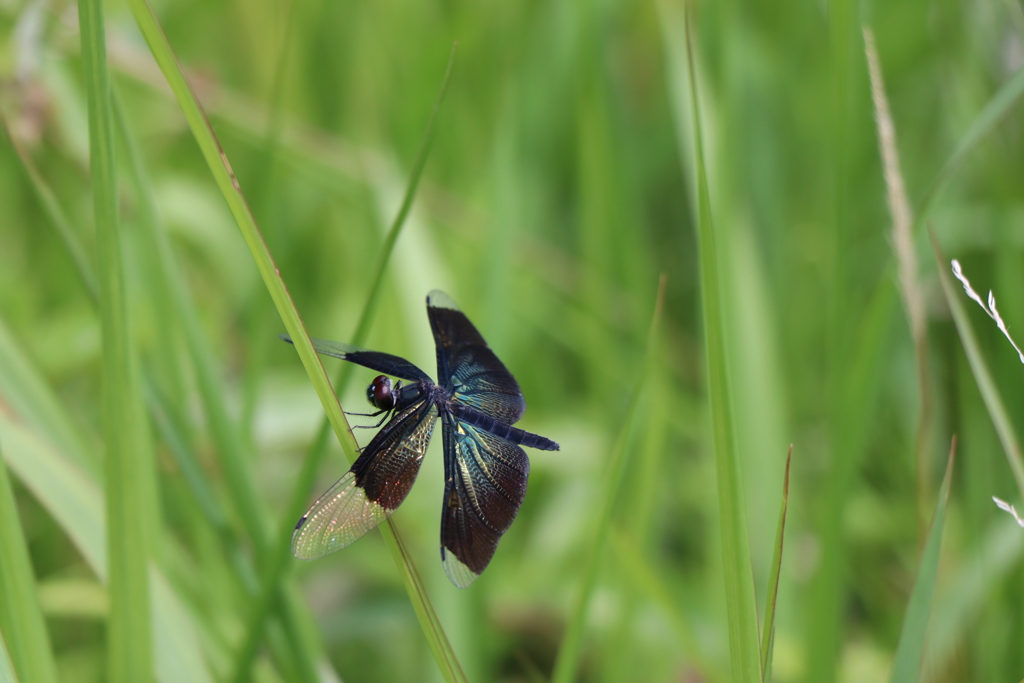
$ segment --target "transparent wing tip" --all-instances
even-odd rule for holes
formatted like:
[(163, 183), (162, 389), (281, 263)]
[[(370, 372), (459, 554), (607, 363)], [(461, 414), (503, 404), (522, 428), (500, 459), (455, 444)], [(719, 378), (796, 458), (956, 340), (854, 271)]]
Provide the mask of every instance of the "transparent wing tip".
[(480, 575), (470, 569), (464, 564), (451, 552), (443, 546), (441, 548), (443, 568), (450, 581), (458, 588), (464, 589), (470, 586)]
[(459, 311), (460, 310), (453, 300), (445, 293), (443, 291), (434, 289), (427, 296), (427, 305), (434, 308), (442, 308)]

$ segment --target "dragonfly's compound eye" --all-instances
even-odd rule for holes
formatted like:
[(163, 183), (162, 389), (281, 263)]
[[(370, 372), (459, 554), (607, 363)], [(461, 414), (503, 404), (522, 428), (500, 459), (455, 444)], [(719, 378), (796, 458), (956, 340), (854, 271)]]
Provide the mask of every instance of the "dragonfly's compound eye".
[(379, 375), (372, 381), (367, 390), (367, 397), (370, 403), (379, 410), (391, 410), (396, 406), (397, 399), (392, 390), (392, 384), (391, 379), (383, 375)]

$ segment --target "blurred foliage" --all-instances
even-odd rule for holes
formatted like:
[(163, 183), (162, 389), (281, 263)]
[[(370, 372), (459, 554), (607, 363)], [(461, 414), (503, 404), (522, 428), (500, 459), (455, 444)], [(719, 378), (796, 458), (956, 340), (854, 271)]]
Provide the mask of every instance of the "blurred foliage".
[[(442, 454), (435, 442), (412, 494), (394, 517), (467, 676), (472, 681), (533, 681), (549, 677), (576, 596), (614, 449), (622, 438), (630, 451), (586, 625), (580, 680), (727, 681), (730, 669), (714, 466), (707, 400), (680, 3), (266, 2), (178, 0), (153, 5), (221, 141), (310, 334), (348, 341), (371, 286), (375, 261), (398, 205), (454, 41), (459, 53), (415, 206), (395, 251), (367, 344), (432, 369), (434, 354), (422, 300), (436, 286), (457, 300), (519, 381), (530, 406), (521, 425), (561, 442), (560, 453), (533, 452), (528, 499), (484, 576), (464, 593), (447, 583), (437, 555)], [(993, 494), (1020, 506), (1019, 496), (942, 298), (925, 233), (914, 235), (929, 321), (933, 411), (928, 500), (918, 501), (914, 452), (919, 409), (912, 340), (900, 300), (860, 27), (874, 28), (908, 188), (915, 209), (980, 112), (1024, 63), (1024, 11), (1009, 2), (773, 3), (700, 2), (695, 10), (705, 158), (723, 282), (726, 338), (758, 604), (763, 610), (788, 444), (794, 444), (787, 533), (778, 596), (772, 675), (776, 683), (882, 680), (891, 666), (925, 538), (918, 511), (933, 508), (951, 435), (960, 439), (921, 680), (1016, 681), (1024, 674), (1024, 534), (990, 502)], [(25, 153), (95, 268), (86, 114), (75, 3), (62, 0), (0, 2), (0, 109), (10, 132), (0, 142), (0, 437), (62, 682), (105, 680), (102, 524), (93, 524), (102, 487), (100, 319), (52, 212), (11, 140)], [(281, 323), (186, 124), (126, 7), (106, 6), (110, 75), (148, 173), (155, 215), (188, 285), (262, 508), (256, 527), (280, 520), (322, 411), (292, 348), (277, 341)], [(257, 563), (229, 493), (178, 318), (153, 283), (146, 205), (121, 151), (121, 210), (131, 318), (148, 388), (160, 487), (155, 560), (167, 618), (153, 630), (172, 654), (192, 647), (217, 681), (227, 676), (244, 633)], [(291, 563), (283, 587), (299, 614), (279, 606), (252, 676), (259, 681), (298, 681), (297, 652), (312, 652), (347, 681), (422, 681), (439, 677), (396, 569), (377, 533), (315, 564)], [(1024, 120), (1015, 110), (973, 149), (940, 190), (926, 218), (979, 290), (994, 289), (1010, 332), (1024, 330)], [(980, 310), (967, 308), (1016, 431), (1024, 427), (1024, 375), (1015, 354)], [(661, 332), (631, 430), (626, 421), (662, 272), (668, 281)], [(370, 371), (357, 370), (341, 402), (361, 412)], [(310, 501), (344, 471), (334, 444)]]

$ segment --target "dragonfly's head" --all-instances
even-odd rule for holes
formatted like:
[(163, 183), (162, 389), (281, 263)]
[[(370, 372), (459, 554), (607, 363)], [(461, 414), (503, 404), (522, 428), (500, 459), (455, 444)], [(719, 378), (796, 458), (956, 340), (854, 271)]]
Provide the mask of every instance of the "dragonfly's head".
[(398, 400), (398, 386), (393, 388), (391, 379), (383, 375), (379, 375), (372, 381), (367, 390), (367, 397), (369, 402), (377, 409), (383, 411), (390, 411), (396, 407)]

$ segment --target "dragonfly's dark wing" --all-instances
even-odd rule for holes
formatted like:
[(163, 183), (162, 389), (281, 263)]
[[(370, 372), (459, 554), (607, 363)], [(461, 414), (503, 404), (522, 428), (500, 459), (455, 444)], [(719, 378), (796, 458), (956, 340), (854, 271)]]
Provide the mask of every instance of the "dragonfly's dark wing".
[[(318, 353), (346, 360), (357, 364), (392, 376), (414, 381), (426, 379), (430, 380), (429, 376), (415, 365), (400, 357), (389, 354), (369, 350), (343, 343), (326, 340), (311, 338), (311, 342)], [(293, 343), (289, 335), (280, 335), (281, 339), (289, 343)]]
[(452, 391), (456, 399), (506, 424), (515, 424), (525, 411), (525, 401), (516, 380), (488, 346), (486, 342), (465, 315), (446, 294), (435, 289), (427, 297), (428, 314), (436, 344), (438, 363), (438, 384)]
[(292, 552), (298, 559), (312, 560), (347, 546), (384, 521), (403, 501), (416, 478), (437, 418), (437, 409), (431, 401), (423, 400), (398, 413), (370, 442), (348, 472), (315, 502), (298, 523), (292, 537)]
[(446, 484), (441, 527), (441, 552), (444, 569), (452, 583), (461, 588), (467, 587), (481, 574), (490, 561), (504, 532), (510, 527), (524, 498), (529, 470), (529, 461), (524, 451), (516, 445), (446, 414), (443, 418)]

